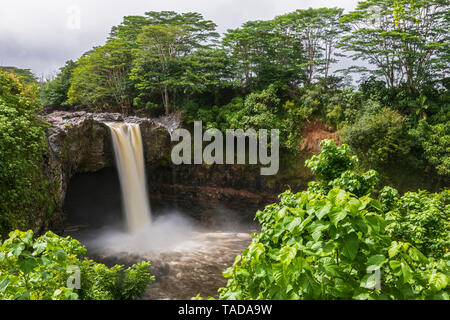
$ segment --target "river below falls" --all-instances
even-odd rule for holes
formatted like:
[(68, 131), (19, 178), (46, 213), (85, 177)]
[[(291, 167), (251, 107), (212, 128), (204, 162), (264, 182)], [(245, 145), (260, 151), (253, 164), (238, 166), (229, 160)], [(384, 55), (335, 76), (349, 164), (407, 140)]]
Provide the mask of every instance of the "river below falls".
[[(156, 283), (150, 286), (144, 295), (143, 299), (189, 299), (199, 294), (205, 298), (209, 296), (218, 297), (217, 289), (226, 285), (226, 279), (222, 276), (222, 272), (227, 268), (232, 265), (237, 255), (241, 254), (244, 249), (251, 243), (250, 235), (246, 233), (237, 233), (217, 232), (215, 233), (199, 233), (193, 237), (192, 242), (193, 246), (185, 249), (181, 248), (177, 250), (157, 254), (153, 256), (153, 263), (158, 279)], [(152, 259), (151, 255), (148, 259)]]
[(109, 266), (116, 264), (130, 265), (137, 262), (145, 260), (150, 261), (152, 274), (156, 276), (156, 280), (148, 286), (141, 299), (150, 300), (179, 300), (190, 299), (198, 294), (205, 298), (209, 296), (218, 297), (218, 289), (225, 286), (227, 281), (221, 273), (233, 264), (235, 259), (251, 242), (250, 233), (256, 231), (249, 228), (245, 232), (241, 229), (236, 232), (216, 230), (203, 230), (199, 231), (192, 227), (187, 227), (188, 231), (184, 232), (176, 228), (164, 228), (157, 224), (156, 230), (162, 230), (160, 234), (149, 229), (148, 233), (137, 236), (110, 230), (96, 231), (84, 229), (77, 226), (68, 226), (66, 234), (70, 235), (79, 240), (87, 247), (88, 257)]

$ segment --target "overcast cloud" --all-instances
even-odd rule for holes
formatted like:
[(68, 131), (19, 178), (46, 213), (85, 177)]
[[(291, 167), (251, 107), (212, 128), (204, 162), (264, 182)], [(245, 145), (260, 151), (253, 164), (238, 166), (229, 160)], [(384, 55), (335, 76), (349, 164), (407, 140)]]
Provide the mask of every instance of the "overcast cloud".
[[(227, 29), (239, 27), (243, 23), (250, 20), (264, 20), (299, 9), (326, 7), (341, 7), (348, 11), (356, 8), (357, 0), (198, 0), (165, 0), (161, 1), (145, 0), (25, 0), (2, 0), (0, 12), (0, 65), (11, 65), (23, 68), (29, 68), (38, 76), (47, 76), (55, 72), (69, 59), (77, 60), (81, 54), (95, 46), (104, 44), (111, 27), (121, 23), (123, 15), (141, 15), (148, 11), (156, 11), (169, 10), (180, 12), (201, 12), (206, 19), (213, 20), (218, 26), (218, 31), (223, 34)], [(76, 19), (78, 12), (80, 19)]]

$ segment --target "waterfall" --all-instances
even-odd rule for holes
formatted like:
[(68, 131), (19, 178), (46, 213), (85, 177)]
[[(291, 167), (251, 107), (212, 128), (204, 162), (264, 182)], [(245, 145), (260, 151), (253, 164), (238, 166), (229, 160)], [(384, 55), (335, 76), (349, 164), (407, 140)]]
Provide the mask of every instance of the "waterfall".
[(141, 134), (139, 124), (113, 123), (106, 123), (111, 131), (115, 155), (116, 163), (118, 169), (122, 193), (123, 204), (129, 231), (135, 232), (149, 228), (151, 224), (151, 214), (146, 185), (144, 155)]

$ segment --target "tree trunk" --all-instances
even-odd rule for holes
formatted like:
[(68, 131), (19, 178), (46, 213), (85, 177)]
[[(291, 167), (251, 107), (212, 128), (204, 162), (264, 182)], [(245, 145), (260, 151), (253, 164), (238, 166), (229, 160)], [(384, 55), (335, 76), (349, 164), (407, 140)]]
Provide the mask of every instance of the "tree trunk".
[(169, 98), (168, 89), (166, 86), (164, 89), (164, 100), (165, 114), (168, 115), (169, 115)]

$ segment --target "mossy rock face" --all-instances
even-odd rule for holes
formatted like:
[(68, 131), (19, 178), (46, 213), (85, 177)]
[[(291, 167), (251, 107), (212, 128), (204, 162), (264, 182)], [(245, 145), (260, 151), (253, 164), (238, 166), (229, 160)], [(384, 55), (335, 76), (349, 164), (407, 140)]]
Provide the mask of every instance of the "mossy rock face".
[(169, 132), (165, 128), (157, 126), (151, 122), (145, 121), (140, 124), (144, 150), (145, 160), (148, 166), (166, 165), (170, 165), (171, 158), (171, 147), (170, 136)]

